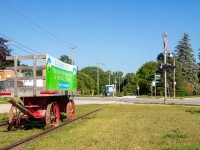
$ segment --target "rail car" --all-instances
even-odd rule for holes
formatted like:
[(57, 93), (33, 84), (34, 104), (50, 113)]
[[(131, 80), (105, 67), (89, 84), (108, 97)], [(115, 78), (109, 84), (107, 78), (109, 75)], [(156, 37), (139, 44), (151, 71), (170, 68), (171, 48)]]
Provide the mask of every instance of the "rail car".
[[(73, 120), (76, 116), (76, 109), (75, 104), (73, 100), (73, 96), (82, 94), (77, 90), (77, 66), (71, 65), (63, 62), (47, 54), (42, 55), (16, 56), (7, 56), (6, 60), (10, 61), (14, 61), (14, 67), (6, 67), (6, 70), (12, 70), (13, 74), (9, 75), (3, 83), (3, 87), (0, 93), (0, 97), (4, 97), (7, 101), (11, 103), (12, 105), (9, 112), (9, 123), (8, 130), (15, 130), (32, 126), (45, 126), (48, 128), (59, 125), (60, 119), (60, 113), (63, 112), (68, 120)], [(33, 65), (28, 65), (18, 66), (19, 62), (24, 60), (30, 60)], [(16, 99), (20, 99), (20, 102), (16, 102)]]

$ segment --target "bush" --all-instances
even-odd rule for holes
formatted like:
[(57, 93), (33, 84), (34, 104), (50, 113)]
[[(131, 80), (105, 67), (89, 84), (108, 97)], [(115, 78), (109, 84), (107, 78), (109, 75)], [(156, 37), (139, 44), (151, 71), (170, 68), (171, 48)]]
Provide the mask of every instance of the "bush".
[(182, 97), (187, 96), (189, 95), (187, 90), (185, 89), (180, 89), (176, 91), (176, 96)]

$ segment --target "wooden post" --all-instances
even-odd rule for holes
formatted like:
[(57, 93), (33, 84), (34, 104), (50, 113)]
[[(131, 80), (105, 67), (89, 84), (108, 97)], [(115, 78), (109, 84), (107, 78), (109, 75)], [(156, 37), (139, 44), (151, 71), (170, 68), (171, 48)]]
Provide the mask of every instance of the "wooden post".
[[(42, 66), (45, 66), (45, 68), (46, 68), (46, 59), (47, 58), (43, 59), (42, 60)], [(45, 77), (46, 77), (46, 69), (45, 69), (42, 69), (42, 76)], [(43, 87), (47, 88), (46, 87), (46, 79), (47, 78), (43, 79)]]
[(18, 63), (17, 64), (18, 60), (18, 56), (15, 56), (14, 59), (14, 78), (15, 76), (14, 83), (14, 96), (17, 97), (18, 97), (18, 84), (17, 86), (18, 78), (18, 72), (17, 74), (18, 69), (17, 71)]
[(33, 96), (36, 96), (36, 85), (37, 87), (36, 82), (36, 57), (34, 54), (33, 59)]

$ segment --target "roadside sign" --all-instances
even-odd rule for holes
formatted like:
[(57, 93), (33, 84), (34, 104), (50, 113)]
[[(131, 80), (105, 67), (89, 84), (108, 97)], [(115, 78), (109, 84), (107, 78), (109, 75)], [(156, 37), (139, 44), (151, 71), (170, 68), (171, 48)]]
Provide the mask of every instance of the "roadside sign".
[(149, 80), (152, 80), (150, 81), (155, 80), (160, 80), (161, 76), (162, 75), (153, 75), (149, 77)]
[(77, 89), (77, 66), (72, 65), (68, 64), (65, 63), (47, 54), (46, 55), (46, 89), (49, 90), (69, 90), (76, 91)]
[(151, 84), (152, 87), (155, 87), (156, 82), (153, 80)]
[(160, 80), (161, 75), (155, 75), (155, 80)]

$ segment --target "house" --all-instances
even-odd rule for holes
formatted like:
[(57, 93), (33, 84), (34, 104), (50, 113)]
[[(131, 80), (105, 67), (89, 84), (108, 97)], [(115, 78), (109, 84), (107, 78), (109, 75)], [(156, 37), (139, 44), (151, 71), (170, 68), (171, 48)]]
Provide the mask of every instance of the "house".
[[(14, 87), (14, 81), (6, 81), (8, 77), (9, 78), (14, 77), (14, 71), (12, 70), (0, 70), (0, 91), (2, 91), (6, 90), (7, 87)], [(17, 82), (18, 87), (19, 87), (23, 86), (23, 82), (19, 80)], [(20, 72), (18, 72), (18, 76), (22, 76), (23, 74)]]
[(0, 81), (3, 81), (7, 79), (5, 78), (14, 77), (14, 71), (10, 70), (0, 70)]
[(14, 71), (10, 70), (0, 70), (0, 91), (5, 90), (4, 87), (5, 89), (6, 83), (6, 79), (10, 77), (13, 77), (14, 75)]

